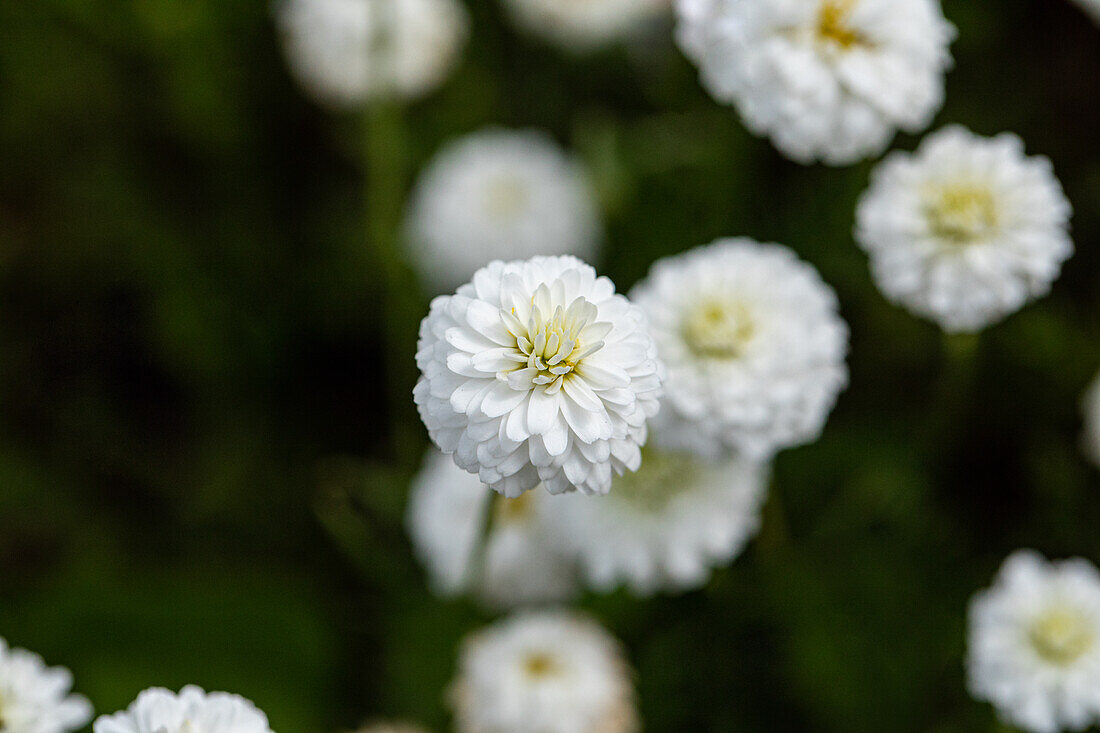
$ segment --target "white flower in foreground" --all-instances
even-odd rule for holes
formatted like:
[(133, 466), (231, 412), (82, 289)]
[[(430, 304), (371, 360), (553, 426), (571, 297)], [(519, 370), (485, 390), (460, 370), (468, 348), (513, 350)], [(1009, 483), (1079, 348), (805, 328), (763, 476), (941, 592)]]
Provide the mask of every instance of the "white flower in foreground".
[(10, 648), (4, 639), (0, 638), (0, 730), (4, 733), (64, 733), (83, 727), (93, 715), (91, 705), (84, 697), (70, 694), (73, 675), (63, 667), (47, 667), (40, 655), (18, 648)]
[(884, 151), (898, 129), (915, 133), (927, 127), (944, 100), (944, 73), (952, 65), (948, 47), (956, 31), (944, 18), (938, 0), (678, 0), (678, 40), (686, 55), (699, 66), (702, 82), (716, 100), (735, 105), (748, 128), (757, 135), (768, 135), (779, 150), (795, 161), (809, 163), (818, 160), (835, 165), (851, 163)]
[(567, 51), (582, 52), (629, 37), (670, 9), (670, 0), (501, 0), (519, 27), (552, 42)]
[(447, 291), (464, 282), (482, 265), (496, 259), (523, 259), (538, 255), (572, 254), (587, 259), (595, 253), (600, 231), (594, 196), (579, 165), (548, 136), (540, 132), (491, 129), (471, 134), (445, 147), (422, 174), (412, 197), (407, 226), (413, 262), (431, 286)]
[(563, 555), (547, 532), (548, 496), (533, 491), (511, 500), (494, 493), (474, 475), (459, 469), (449, 457), (431, 448), (422, 469), (412, 483), (406, 522), (418, 557), (427, 571), (433, 592), (446, 596), (473, 591), (489, 605), (503, 607), (565, 600), (575, 594), (577, 586), (573, 564)]
[(785, 247), (741, 238), (722, 240), (657, 262), (630, 296), (647, 314), (658, 352), (667, 369), (664, 404), (657, 420), (664, 445), (715, 456), (731, 448), (755, 458), (767, 457), (779, 449), (812, 441), (819, 435), (840, 391), (847, 385), (847, 326), (838, 314), (836, 296), (814, 269)]
[(276, 7), (277, 18), (291, 70), (305, 89), (321, 102), (337, 108), (356, 107), (372, 99), (392, 95), (404, 98), (417, 98), (435, 89), (447, 76), (455, 64), (468, 34), (469, 19), (463, 5), (456, 0), (278, 0)]
[(415, 402), (433, 441), (459, 465), (505, 496), (515, 497), (542, 482), (552, 494), (578, 490), (588, 494), (608, 492), (613, 474), (637, 470), (646, 436), (646, 420), (657, 412), (661, 389), (656, 350), (641, 310), (616, 293), (613, 283), (573, 256), (559, 256), (509, 262), (493, 261), (452, 296), (437, 296), (421, 326), (416, 360), (422, 375), (414, 391)]
[(974, 332), (1005, 317), (1031, 300), (1047, 293), (1074, 247), (1067, 231), (1071, 209), (1047, 157), (1025, 157), (1023, 142), (1017, 136), (1005, 133), (993, 138), (982, 138), (954, 125), (927, 137), (915, 154), (893, 153), (878, 166), (857, 210), (856, 239), (870, 257), (873, 276), (886, 298), (938, 323), (948, 332)]
[(968, 661), (969, 688), (975, 697), (992, 703), (1005, 721), (1033, 733), (1055, 733), (1061, 730), (1079, 730), (1100, 722), (1100, 574), (1092, 564), (1080, 558), (1051, 563), (1032, 551), (1019, 551), (1007, 558), (992, 588), (978, 593), (971, 606)]
[(249, 701), (237, 695), (223, 692), (207, 693), (197, 686), (186, 686), (178, 694), (162, 688), (151, 688), (142, 692), (126, 711), (99, 717), (94, 723), (94, 733), (271, 733), (266, 716)]
[(512, 733), (516, 731), (536, 731), (540, 733), (628, 733), (638, 730), (630, 673), (618, 642), (594, 622), (563, 612), (542, 612), (514, 616), (469, 637), (463, 644), (457, 677), (450, 691), (457, 733)]
[(614, 480), (611, 494), (596, 498), (567, 496), (550, 499), (562, 544), (576, 554), (589, 584), (600, 591), (610, 591), (623, 583), (637, 595), (648, 595), (661, 590), (682, 591), (703, 586), (709, 578), (713, 568), (730, 562), (760, 526), (760, 508), (766, 491), (767, 467), (739, 457), (711, 460), (680, 452), (662, 450), (646, 446), (642, 469)]
[(1082, 440), (1084, 450), (1087, 457), (1096, 465), (1100, 467), (1100, 375), (1098, 375), (1087, 390), (1083, 402), (1085, 428)]

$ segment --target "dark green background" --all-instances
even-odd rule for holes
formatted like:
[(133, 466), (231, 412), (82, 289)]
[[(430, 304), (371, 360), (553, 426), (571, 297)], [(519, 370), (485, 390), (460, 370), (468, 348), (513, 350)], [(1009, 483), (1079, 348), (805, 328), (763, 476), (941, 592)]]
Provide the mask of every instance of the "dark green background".
[(585, 157), (601, 190), (609, 243), (600, 267), (625, 290), (658, 258), (730, 233), (787, 243), (816, 265), (838, 292), (852, 331), (851, 380), (820, 443), (781, 454), (761, 537), (701, 592), (640, 602), (619, 594), (583, 604), (627, 642), (650, 731), (995, 731), (993, 712), (966, 696), (962, 664), (967, 599), (1017, 546), (1100, 560), (1100, 475), (1078, 455), (1079, 395), (1100, 364), (1100, 30), (1063, 0), (944, 0), (960, 32), (940, 123), (959, 122), (983, 134), (1018, 131), (1033, 151), (1050, 155), (1073, 203), (1077, 251), (1051, 296), (974, 339), (949, 338), (882, 300), (850, 235), (854, 205), (872, 164), (832, 169), (791, 165), (707, 97), (663, 30), (636, 46), (571, 60), (508, 29), (492, 0), (472, 0), (473, 40), (451, 83), (424, 102), (365, 115), (327, 113), (306, 100), (286, 75), (267, 4), (232, 0), (15, 0), (0, 4), (0, 635), (69, 667), (101, 713), (123, 708), (144, 686), (196, 684), (243, 693), (266, 710), (279, 733), (334, 731), (375, 715), (405, 715), (445, 729), (443, 695), (461, 635), (488, 620), (475, 606), (430, 598), (401, 531), (404, 492), (427, 440), (411, 406), (415, 326), (427, 305), (392, 254), (394, 228), (411, 175), (444, 140), (489, 123), (547, 128)]

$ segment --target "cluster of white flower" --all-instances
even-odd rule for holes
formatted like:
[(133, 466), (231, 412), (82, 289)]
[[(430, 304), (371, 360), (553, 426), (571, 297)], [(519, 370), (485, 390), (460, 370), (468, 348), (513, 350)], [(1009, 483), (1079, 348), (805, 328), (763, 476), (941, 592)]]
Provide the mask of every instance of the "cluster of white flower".
[(548, 136), (540, 132), (491, 129), (466, 136), (444, 148), (421, 175), (411, 199), (406, 226), (412, 263), (418, 268), (427, 284), (436, 291), (453, 290), (486, 263), (495, 260), (525, 259), (537, 255), (573, 254), (583, 259), (592, 259), (599, 240), (599, 224), (593, 194), (579, 165)]
[(457, 733), (506, 733), (523, 730), (544, 733), (633, 733), (639, 729), (630, 672), (619, 643), (595, 622), (564, 612), (542, 612), (517, 615), (467, 638), (460, 655), (458, 675), (450, 691)]
[(1071, 209), (1047, 157), (1025, 157), (1023, 142), (1016, 135), (1004, 134), (992, 139), (981, 138), (960, 127), (949, 127), (928, 137), (915, 154), (893, 153), (879, 165), (858, 207), (856, 238), (869, 255), (877, 285), (890, 300), (937, 321), (946, 331), (977, 331), (1019, 309), (1028, 301), (1046, 293), (1074, 248), (1067, 231)]
[(847, 164), (883, 152), (899, 129), (915, 133), (927, 127), (944, 100), (944, 73), (952, 63), (948, 47), (956, 31), (944, 18), (937, 0), (678, 0), (678, 41), (685, 54), (699, 66), (702, 82), (716, 100), (735, 105), (749, 130), (770, 137), (776, 147), (791, 159), (807, 164), (816, 160), (835, 165)]
[(83, 697), (71, 694), (72, 676), (68, 669), (57, 667), (47, 667), (40, 655), (18, 648), (10, 648), (4, 639), (0, 637), (0, 731), (7, 733), (66, 733), (83, 727), (92, 718), (91, 704)]
[(647, 24), (668, 11), (671, 0), (565, 0), (501, 0), (518, 26), (535, 35), (540, 36), (568, 51), (583, 52), (635, 35)]
[(280, 0), (275, 7), (290, 68), (304, 88), (320, 102), (336, 108), (357, 107), (372, 99), (389, 96), (412, 99), (430, 92), (444, 80), (455, 64), (468, 34), (469, 20), (464, 6), (457, 0)]
[(266, 715), (247, 700), (237, 695), (221, 692), (207, 693), (197, 686), (186, 686), (178, 694), (162, 688), (150, 688), (141, 693), (125, 711), (98, 718), (93, 727), (95, 733), (226, 733), (271, 733)]
[(1006, 722), (1032, 733), (1056, 733), (1062, 730), (1080, 730), (1100, 723), (1100, 571), (1082, 558), (1051, 563), (1032, 551), (1020, 551), (1007, 558), (993, 587), (978, 594), (973, 601), (970, 616), (968, 672), (970, 690), (976, 698), (992, 702)]

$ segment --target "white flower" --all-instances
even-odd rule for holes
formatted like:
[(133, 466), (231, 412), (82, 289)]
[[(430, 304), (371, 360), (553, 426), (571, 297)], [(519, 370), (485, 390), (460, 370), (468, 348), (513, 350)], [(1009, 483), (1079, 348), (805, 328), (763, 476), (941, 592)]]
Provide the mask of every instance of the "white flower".
[(417, 725), (406, 723), (384, 723), (373, 723), (360, 728), (355, 733), (427, 733), (425, 729)]
[(646, 436), (646, 420), (657, 412), (660, 393), (659, 365), (643, 312), (616, 292), (611, 281), (572, 256), (559, 256), (510, 262), (493, 261), (452, 296), (437, 296), (421, 326), (416, 360), (422, 375), (414, 391), (416, 404), (434, 442), (461, 467), (507, 497), (515, 497), (542, 482), (552, 494), (580, 490), (587, 494), (608, 492), (613, 472), (638, 469)]
[(1079, 730), (1100, 722), (1100, 574), (1092, 564), (1080, 558), (1051, 563), (1032, 551), (1018, 551), (1006, 560), (993, 587), (977, 594), (971, 605), (968, 662), (969, 687), (974, 697), (992, 703), (1005, 721), (1033, 733), (1054, 733), (1061, 730)]
[(1047, 157), (1025, 157), (1023, 143), (1017, 136), (1005, 133), (993, 138), (982, 138), (954, 125), (927, 137), (915, 154), (893, 153), (878, 166), (857, 210), (856, 238), (870, 257), (874, 277), (885, 297), (917, 314), (936, 320), (946, 332), (974, 332), (1020, 309), (1026, 302), (1047, 293), (1074, 247), (1067, 232), (1071, 209)]
[(647, 24), (667, 12), (670, 6), (669, 0), (502, 0), (516, 24), (533, 34), (544, 38), (568, 51), (583, 52), (627, 38), (639, 32)]
[(1087, 12), (1096, 22), (1100, 23), (1100, 0), (1077, 0), (1077, 4)]
[(809, 442), (819, 435), (840, 391), (847, 384), (847, 327), (838, 314), (836, 296), (810, 265), (798, 259), (789, 248), (741, 238), (725, 239), (655, 263), (646, 279), (636, 286), (630, 296), (646, 312), (660, 357), (667, 369), (664, 404), (656, 422), (664, 445), (715, 456), (732, 447), (754, 458), (766, 457), (779, 449)]
[(948, 48), (955, 28), (944, 19), (938, 0), (678, 0), (678, 40), (685, 54), (699, 66), (703, 84), (717, 101), (735, 105), (748, 128), (756, 134), (769, 136), (776, 147), (791, 159), (804, 163), (820, 160), (829, 164), (848, 164), (884, 151), (898, 129), (914, 133), (927, 127), (944, 100), (944, 73), (952, 65)]
[(618, 642), (594, 622), (562, 612), (544, 612), (513, 616), (470, 637), (464, 642), (457, 677), (451, 689), (457, 733), (513, 733), (517, 731), (536, 731), (540, 733), (628, 733), (638, 730), (630, 674)]
[(456, 0), (277, 0), (276, 13), (289, 65), (303, 87), (321, 102), (336, 108), (352, 108), (376, 98), (392, 95), (408, 99), (417, 98), (435, 89), (447, 76), (455, 64), (468, 34), (469, 19), (463, 5)]
[(538, 255), (572, 254), (585, 259), (594, 255), (600, 232), (594, 197), (579, 165), (550, 138), (541, 132), (491, 129), (471, 134), (453, 143), (440, 152), (420, 178), (411, 201), (407, 227), (414, 262), (430, 285), (440, 290), (450, 290), (469, 279), (478, 268), (495, 259), (523, 259)]
[(458, 468), (450, 457), (430, 448), (422, 469), (412, 483), (406, 522), (418, 557), (427, 571), (433, 591), (445, 596), (474, 591), (490, 606), (503, 607), (565, 600), (575, 594), (577, 583), (573, 563), (563, 555), (547, 532), (548, 496), (532, 491), (511, 500), (495, 494), (474, 475)]
[(195, 686), (186, 686), (178, 694), (162, 688), (151, 688), (142, 692), (126, 711), (99, 717), (94, 723), (94, 733), (271, 733), (266, 716), (249, 701), (237, 695), (221, 692), (207, 693)]
[(1098, 374), (1086, 392), (1083, 402), (1085, 428), (1082, 440), (1083, 448), (1087, 457), (1096, 465), (1100, 467), (1100, 376)]
[(0, 637), (0, 730), (4, 733), (64, 733), (83, 727), (93, 715), (91, 705), (84, 697), (70, 694), (73, 675), (63, 667), (47, 667), (40, 655), (18, 648), (10, 648), (5, 640)]
[(549, 499), (562, 544), (576, 554), (590, 586), (605, 592), (625, 583), (636, 595), (648, 595), (661, 590), (684, 591), (703, 586), (709, 578), (712, 568), (728, 563), (738, 554), (760, 525), (760, 507), (766, 490), (767, 468), (738, 456), (712, 460), (680, 452), (646, 447), (641, 470), (614, 480), (612, 493), (605, 497), (562, 496)]

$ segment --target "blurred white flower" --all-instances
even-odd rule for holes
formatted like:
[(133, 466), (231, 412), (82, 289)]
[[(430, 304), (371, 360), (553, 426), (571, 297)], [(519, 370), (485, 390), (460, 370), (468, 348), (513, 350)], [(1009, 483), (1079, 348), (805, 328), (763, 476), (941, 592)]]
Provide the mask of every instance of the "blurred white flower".
[(991, 139), (977, 136), (962, 127), (952, 126), (928, 136), (914, 154), (894, 152), (877, 167), (857, 209), (856, 239), (869, 256), (877, 286), (888, 299), (936, 322), (947, 332), (974, 332), (1020, 309), (1026, 302), (1047, 293), (1074, 247), (1068, 232), (1071, 209), (1047, 157), (1026, 157), (1022, 140), (1007, 132)]
[(648, 595), (658, 591), (686, 591), (705, 585), (713, 569), (731, 561), (760, 526), (760, 506), (765, 494), (768, 468), (738, 456), (714, 460), (646, 446), (642, 468), (637, 473), (624, 475), (613, 482), (612, 492), (606, 497), (563, 496), (549, 499), (560, 543), (576, 554), (588, 583), (597, 590), (608, 591), (625, 584), (635, 595)]
[(94, 723), (94, 733), (271, 733), (266, 716), (249, 701), (237, 695), (221, 692), (207, 693), (195, 686), (186, 686), (178, 694), (162, 688), (151, 688), (142, 692), (126, 711), (99, 717)]
[(557, 45), (567, 51), (582, 53), (629, 37), (668, 11), (672, 0), (501, 0), (518, 26)]
[(1100, 0), (1076, 0), (1077, 4), (1090, 14), (1091, 17), (1098, 23), (1100, 23)]
[(412, 483), (406, 522), (418, 557), (428, 573), (433, 592), (446, 596), (474, 591), (488, 606), (503, 607), (561, 601), (575, 594), (577, 583), (573, 565), (547, 533), (548, 494), (529, 492), (511, 500), (494, 493), (474, 475), (457, 467), (451, 458), (430, 448), (423, 467)]
[(804, 164), (818, 160), (835, 165), (849, 164), (884, 151), (898, 129), (914, 133), (928, 126), (944, 99), (944, 73), (952, 65), (948, 47), (956, 31), (944, 18), (938, 0), (678, 0), (678, 40), (685, 54), (699, 66), (702, 82), (717, 101), (735, 105), (751, 132), (769, 136), (776, 147), (790, 158)]
[(4, 639), (0, 637), (0, 730), (4, 733), (64, 733), (83, 727), (92, 717), (92, 707), (84, 697), (71, 694), (72, 676), (68, 669), (60, 667), (47, 667), (40, 656), (23, 649), (9, 647)]
[(731, 447), (753, 458), (765, 458), (779, 449), (816, 440), (841, 390), (847, 385), (847, 326), (839, 316), (836, 296), (814, 269), (785, 247), (738, 238), (723, 239), (680, 255), (659, 260), (631, 293), (632, 299), (646, 312), (660, 357), (667, 369), (664, 404), (656, 421), (664, 445), (707, 455), (719, 455)]
[(469, 637), (463, 644), (457, 677), (450, 691), (457, 733), (513, 733), (517, 731), (537, 731), (541, 733), (630, 733), (639, 729), (629, 670), (618, 642), (594, 622), (563, 612), (540, 612), (513, 616)]
[(968, 667), (969, 686), (973, 697), (992, 703), (1006, 722), (1033, 733), (1055, 733), (1061, 730), (1079, 730), (1100, 722), (1100, 574), (1092, 564), (1080, 558), (1051, 563), (1032, 551), (1017, 551), (1006, 560), (992, 588), (975, 595), (970, 612)]
[(421, 416), (434, 442), (459, 465), (505, 496), (514, 498), (542, 482), (552, 494), (578, 490), (588, 494), (608, 492), (613, 472), (638, 469), (648, 421), (657, 411), (661, 388), (656, 350), (641, 310), (616, 293), (613, 283), (573, 256), (559, 256), (509, 262), (494, 261), (477, 272), (454, 296), (437, 296), (421, 325), (416, 359), (422, 375), (413, 393)]
[(1084, 450), (1087, 457), (1100, 468), (1100, 376), (1098, 374), (1084, 395), (1083, 406), (1085, 428), (1082, 440)]
[(335, 108), (353, 108), (379, 97), (393, 95), (412, 100), (431, 91), (443, 82), (455, 64), (468, 34), (469, 19), (464, 6), (457, 0), (277, 0), (276, 15), (289, 65), (301, 85), (320, 102)]
[(452, 290), (486, 263), (496, 259), (524, 259), (538, 255), (572, 254), (585, 259), (594, 256), (599, 238), (599, 225), (594, 196), (578, 163), (566, 154), (551, 138), (540, 132), (491, 129), (467, 135), (443, 149), (421, 175), (412, 198), (406, 226), (413, 262), (429, 285), (439, 291)]

